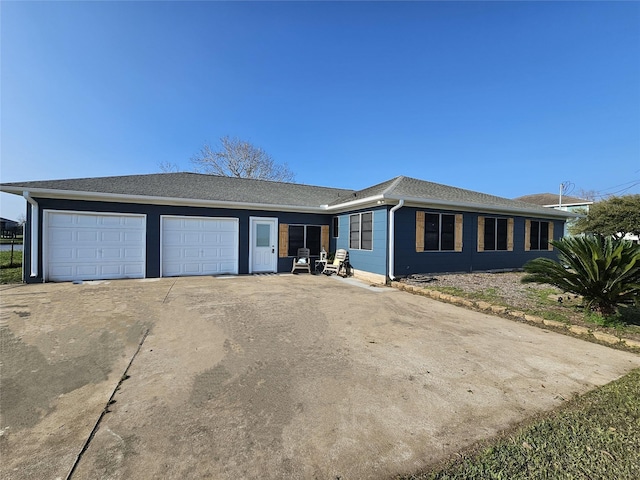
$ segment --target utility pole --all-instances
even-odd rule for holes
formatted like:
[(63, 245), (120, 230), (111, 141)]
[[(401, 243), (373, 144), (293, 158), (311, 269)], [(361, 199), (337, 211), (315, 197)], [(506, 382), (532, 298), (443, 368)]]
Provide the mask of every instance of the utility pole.
[(564, 183), (562, 183), (560, 184), (559, 193), (559, 208), (561, 208), (562, 204), (562, 195), (564, 187)]

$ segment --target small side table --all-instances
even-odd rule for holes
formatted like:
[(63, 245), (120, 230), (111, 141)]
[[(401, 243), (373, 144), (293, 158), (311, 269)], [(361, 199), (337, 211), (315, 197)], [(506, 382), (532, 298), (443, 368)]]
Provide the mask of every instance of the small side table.
[(326, 265), (327, 261), (326, 259), (318, 259), (320, 260), (315, 260), (315, 266), (314, 270), (316, 274), (319, 274), (323, 272)]

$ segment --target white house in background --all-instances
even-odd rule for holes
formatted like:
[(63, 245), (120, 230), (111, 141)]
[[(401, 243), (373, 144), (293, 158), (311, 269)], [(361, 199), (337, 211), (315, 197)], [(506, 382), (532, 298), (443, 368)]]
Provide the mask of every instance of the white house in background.
[[(542, 193), (538, 194), (527, 195), (515, 198), (515, 200), (540, 206), (580, 214), (585, 214), (589, 211), (589, 207), (595, 202), (589, 200), (563, 195), (561, 198), (558, 194), (546, 193)], [(575, 219), (571, 219), (565, 224), (564, 235), (568, 234), (569, 229), (575, 221)]]

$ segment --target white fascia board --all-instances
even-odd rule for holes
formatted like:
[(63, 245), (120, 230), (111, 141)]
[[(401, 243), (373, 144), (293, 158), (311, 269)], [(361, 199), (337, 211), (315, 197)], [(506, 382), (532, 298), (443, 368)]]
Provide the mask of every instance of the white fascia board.
[[(128, 195), (92, 192), (85, 192), (50, 189), (32, 188), (28, 190), (32, 197), (59, 199), (94, 201), (146, 204), (178, 206), (183, 206), (238, 209), (247, 210), (251, 209), (308, 213), (327, 213), (325, 208), (319, 207), (254, 203), (244, 203), (229, 201), (210, 200), (136, 195)], [(22, 196), (23, 188), (9, 187), (4, 186), (1, 190), (7, 193), (18, 193)]]
[(383, 204), (377, 202), (384, 202), (386, 197), (382, 194), (374, 196), (359, 199), (331, 206), (326, 206), (325, 210), (331, 212), (335, 212), (352, 210), (355, 208), (363, 208), (367, 206), (377, 206)]
[(580, 203), (563, 203), (562, 205), (558, 204), (541, 205), (544, 207), (547, 208), (558, 208), (565, 207), (584, 206), (588, 206), (593, 204), (593, 202), (584, 202)]
[[(491, 213), (510, 213), (522, 216), (549, 217), (564, 219), (581, 217), (580, 214), (553, 209), (549, 209), (543, 214), (540, 210), (515, 207), (494, 206), (469, 202), (454, 202), (442, 200), (380, 194), (351, 201), (332, 206), (322, 205), (317, 207), (273, 204), (251, 203), (244, 203), (229, 201), (162, 197), (158, 196), (126, 195), (107, 193), (73, 191), (52, 189), (33, 188), (27, 190), (32, 196), (45, 198), (96, 201), (162, 205), (239, 209), (246, 210), (251, 209), (306, 213), (337, 213), (367, 207), (373, 207), (385, 204), (394, 205), (401, 200), (405, 200), (405, 206), (412, 206), (454, 209), (464, 211)], [(0, 191), (22, 195), (25, 187), (1, 186)]]
[(550, 217), (565, 219), (579, 217), (579, 214), (552, 209), (542, 212), (538, 209), (531, 209), (515, 207), (499, 206), (495, 206), (470, 202), (454, 202), (442, 200), (410, 197), (401, 197), (387, 196), (386, 200), (398, 201), (402, 199), (405, 200), (405, 206), (431, 206), (435, 208), (442, 207), (464, 211), (488, 213), (505, 213), (516, 214), (520, 216), (529, 216), (541, 218)]

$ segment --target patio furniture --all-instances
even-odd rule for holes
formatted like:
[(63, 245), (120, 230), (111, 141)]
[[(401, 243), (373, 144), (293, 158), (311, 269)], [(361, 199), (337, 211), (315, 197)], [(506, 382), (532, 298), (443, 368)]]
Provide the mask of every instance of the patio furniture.
[(315, 261), (315, 267), (314, 269), (316, 274), (323, 273), (325, 267), (328, 261), (327, 258), (327, 253), (323, 248), (318, 259), (316, 260)]
[(347, 262), (347, 258), (348, 254), (346, 249), (338, 249), (335, 254), (334, 259), (332, 263), (327, 263), (324, 268), (323, 273), (327, 275), (335, 274), (339, 275), (341, 270), (345, 267), (345, 263)]
[(310, 254), (310, 249), (306, 248), (299, 248), (296, 256), (293, 261), (292, 273), (296, 273), (298, 269), (305, 271), (311, 275)]

